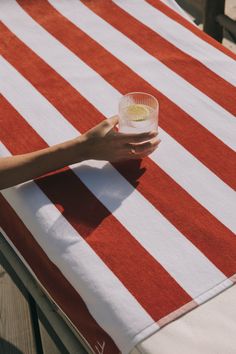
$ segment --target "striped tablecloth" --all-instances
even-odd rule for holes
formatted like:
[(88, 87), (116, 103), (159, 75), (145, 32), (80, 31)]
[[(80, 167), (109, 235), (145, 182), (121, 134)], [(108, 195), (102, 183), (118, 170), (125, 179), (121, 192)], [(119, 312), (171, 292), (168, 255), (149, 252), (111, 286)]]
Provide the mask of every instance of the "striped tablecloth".
[(34, 0), (0, 0), (0, 48), (1, 52), (0, 63), (0, 155), (21, 154), (61, 142), (83, 133), (103, 119), (117, 113), (118, 101), (122, 94), (133, 91), (143, 91), (155, 95), (160, 103), (160, 135), (162, 143), (159, 149), (141, 162), (113, 164), (102, 161), (86, 161), (33, 181), (1, 191), (0, 204), (1, 230), (19, 255), (89, 344), (93, 352), (106, 354), (127, 353), (139, 342), (185, 312), (199, 305), (232, 285), (236, 277), (235, 199), (236, 171), (234, 151), (236, 144), (236, 68), (235, 55), (200, 31), (197, 27), (159, 0), (83, 0)]

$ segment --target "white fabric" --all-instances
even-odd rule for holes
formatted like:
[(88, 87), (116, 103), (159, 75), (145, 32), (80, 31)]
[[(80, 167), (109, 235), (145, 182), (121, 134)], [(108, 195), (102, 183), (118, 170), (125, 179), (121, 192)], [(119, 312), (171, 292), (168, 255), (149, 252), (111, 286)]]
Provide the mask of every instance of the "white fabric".
[[(234, 354), (236, 350), (236, 342), (235, 338), (236, 328), (236, 287), (235, 285), (210, 301), (198, 308), (186, 314), (163, 328), (136, 346), (130, 354), (192, 354), (222, 354), (220, 353)], [(184, 12), (174, 0), (161, 0), (165, 3), (181, 14)]]
[[(29, 183), (21, 186), (3, 191), (3, 195), (13, 207), (51, 259), (66, 276), (71, 283), (80, 293), (91, 312), (102, 326), (115, 340), (124, 353), (128, 352), (135, 344), (155, 331), (158, 327), (129, 293), (124, 295), (125, 301), (129, 308), (130, 312), (125, 309), (126, 316), (119, 309), (119, 301), (123, 301), (121, 295), (125, 290), (117, 279), (112, 279), (112, 274), (92, 251), (82, 241), (74, 230), (34, 183)], [(217, 284), (221, 283), (223, 287), (229, 286), (230, 282), (213, 264), (176, 229), (136, 190), (110, 165), (103, 162), (90, 161), (80, 165), (88, 166), (94, 169), (92, 175), (87, 168), (73, 168), (75, 173), (113, 214), (160, 263), (170, 272), (186, 291), (194, 297), (206, 292), (206, 288), (217, 287), (212, 291), (218, 292)], [(1, 84), (2, 92), (16, 108), (44, 139), (49, 144), (56, 144), (60, 135), (60, 141), (74, 136), (75, 132), (70, 125), (31, 85), (2, 58), (0, 62), (2, 79)], [(97, 283), (90, 273), (84, 277), (86, 270), (77, 261), (77, 256), (81, 252), (87, 260), (91, 252), (96, 270), (92, 268), (93, 274), (110, 273), (101, 279), (102, 284), (107, 281), (115, 292), (118, 287), (119, 300), (108, 291), (107, 296), (103, 297), (99, 290)], [(37, 121), (37, 115), (32, 115), (31, 106), (36, 110), (52, 116), (52, 122), (56, 125), (59, 133), (55, 134), (51, 126), (47, 123), (51, 120), (43, 121), (39, 129)], [(105, 315), (104, 305), (108, 299), (112, 299), (113, 314)], [(117, 198), (112, 199), (113, 191), (119, 192), (122, 203), (117, 205)], [(154, 249), (152, 237), (158, 235), (160, 241), (158, 247)], [(133, 335), (140, 332), (138, 328), (148, 328), (137, 336)], [(168, 230), (168, 238), (161, 237)], [(191, 274), (197, 274), (193, 283)], [(70, 237), (65, 241), (65, 237), (68, 233)], [(144, 223), (145, 220), (151, 220), (148, 224)], [(1, 153), (5, 154), (2, 145)], [(116, 205), (112, 204), (116, 199)], [(94, 290), (92, 284), (96, 284)], [(14, 85), (15, 90), (11, 90)], [(185, 254), (184, 259), (181, 254)], [(84, 259), (81, 255), (80, 260)], [(200, 297), (199, 302), (203, 301)], [(121, 199), (126, 196), (125, 200)]]
[[(77, 0), (64, 1), (50, 0), (49, 2), (58, 10), (72, 22), (94, 39), (115, 56), (162, 93), (215, 135), (227, 145), (236, 150), (236, 143), (233, 138), (236, 134), (236, 122), (233, 115), (228, 112), (181, 77), (171, 70), (161, 62), (149, 54), (90, 10), (84, 4)], [(147, 21), (150, 22), (150, 16), (146, 14), (142, 6), (138, 7), (139, 1), (124, 1), (125, 8), (130, 5), (136, 9), (140, 8), (140, 13), (145, 14)]]
[[(160, 129), (163, 142), (158, 151), (153, 154), (151, 158), (208, 210), (234, 232), (236, 232), (236, 223), (235, 218), (232, 212), (236, 208), (234, 196), (234, 192), (218, 178), (210, 172), (181, 146), (168, 135)], [(77, 0), (73, 0), (69, 3), (64, 1), (49, 0), (57, 9), (72, 22), (99, 42), (117, 57), (127, 64), (135, 58), (139, 61), (142, 56), (141, 52), (141, 48), (135, 45), (124, 36), (93, 13), (85, 6)], [(202, 101), (202, 105), (191, 102), (192, 93), (188, 92), (185, 96), (183, 90), (179, 90), (171, 84), (170, 77), (161, 79), (157, 74), (157, 80), (159, 84), (165, 82), (168, 87), (173, 87), (173, 95), (176, 96), (176, 92), (179, 92), (180, 96), (190, 102), (191, 112), (198, 106), (201, 110), (205, 105), (206, 115), (203, 111), (199, 114), (205, 122), (209, 117), (213, 126), (217, 125), (216, 117), (213, 112), (217, 106), (212, 100), (212, 111), (209, 106), (209, 102)], [(234, 147), (236, 131), (236, 119), (230, 114), (222, 111), (219, 115), (221, 122), (217, 129), (218, 133), (217, 137), (222, 137), (222, 132), (225, 130), (226, 141), (230, 141), (229, 146)], [(111, 94), (110, 87), (108, 87), (104, 94), (104, 101), (102, 113), (105, 113), (104, 108), (114, 104), (112, 100), (115, 95)], [(140, 62), (140, 66), (138, 72), (142, 71), (140, 67), (147, 69), (151, 72), (156, 72), (156, 69), (150, 70), (150, 65)], [(188, 178), (182, 174), (183, 168), (186, 164), (189, 166), (188, 173)], [(128, 59), (124, 56), (129, 45), (132, 50), (130, 50)], [(71, 9), (72, 5), (74, 6), (72, 12)], [(230, 123), (231, 128), (226, 124)], [(121, 52), (120, 48), (125, 48)], [(135, 53), (135, 48), (139, 50)], [(178, 159), (174, 153), (178, 154)], [(97, 103), (93, 101), (94, 106)], [(198, 96), (195, 91), (194, 95)], [(113, 38), (112, 42), (109, 38)], [(107, 98), (111, 96), (111, 100)], [(153, 56), (151, 60), (153, 63)], [(154, 84), (153, 86), (158, 87)]]
[[(124, 353), (128, 353), (135, 344), (155, 332), (159, 327), (118, 279), (72, 227), (34, 182), (2, 191), (3, 195), (20, 217), (50, 258), (58, 267), (82, 297), (97, 322), (109, 333)], [(132, 235), (174, 278), (197, 302), (201, 303), (233, 283), (212, 263), (156, 209), (108, 163), (90, 161), (73, 166), (73, 171), (114, 216)], [(79, 25), (127, 65), (163, 92), (192, 116), (230, 146), (234, 146), (233, 131), (236, 125), (231, 115), (177, 75), (110, 26), (99, 19), (80, 3), (71, 0), (70, 6), (83, 10)], [(0, 16), (5, 24), (38, 55), (61, 75), (105, 116), (109, 116), (116, 112), (119, 92), (69, 50), (37, 24), (13, 0), (5, 0), (0, 3)], [(153, 154), (151, 158), (216, 217), (232, 230), (236, 228), (234, 214), (234, 196), (232, 190), (165, 132), (161, 130), (163, 142), (158, 155)], [(46, 142), (49, 146), (74, 137), (79, 133), (35, 88), (1, 57), (0, 62), (0, 85), (2, 94), (17, 110)], [(116, 52), (106, 35), (113, 36), (124, 49), (122, 56)], [(58, 2), (50, 1), (62, 11), (67, 11), (67, 1)], [(160, 74), (158, 80), (152, 77), (145, 67), (150, 67)], [(8, 152), (0, 143), (0, 155), (5, 156)], [(201, 120), (201, 116), (210, 111), (212, 116)], [(82, 20), (85, 14), (88, 22), (84, 25)], [(184, 166), (185, 174), (180, 172)], [(137, 61), (133, 61), (135, 52)], [(200, 99), (202, 106), (197, 106)], [(190, 104), (187, 96), (192, 98)], [(74, 18), (71, 12), (67, 15)], [(170, 86), (165, 83), (171, 82)], [(106, 290), (104, 294), (104, 283)]]
[[(51, 261), (61, 270), (64, 275), (81, 296), (85, 302), (90, 312), (105, 331), (110, 334), (119, 346), (123, 353), (128, 353), (136, 343), (146, 337), (151, 333), (155, 332), (159, 327), (141, 306), (138, 302), (114, 274), (102, 261), (82, 237), (73, 228), (69, 223), (34, 182), (29, 182), (18, 186), (1, 191), (2, 195), (14, 209), (38, 243), (46, 253)], [(0, 142), (0, 156), (9, 156), (10, 152)], [(135, 338), (136, 333), (140, 333), (144, 327), (149, 329), (139, 336), (137, 341)], [(103, 291), (105, 286), (106, 292)]]
[[(158, 260), (163, 266), (192, 297), (196, 298), (208, 289), (215, 288), (215, 293), (218, 292), (217, 286), (220, 282), (224, 287), (230, 285), (230, 281), (189, 241), (156, 209), (132, 186), (125, 180), (111, 164), (100, 161), (88, 161), (84, 163), (77, 164), (77, 166), (84, 166), (84, 168), (75, 168), (75, 164), (73, 171), (95, 195), (131, 233), (154, 258)], [(42, 137), (50, 145), (56, 144), (60, 141), (68, 138), (68, 130), (71, 129), (71, 138), (74, 138), (75, 129), (65, 120), (61, 117), (56, 109), (52, 106), (12, 67), (2, 58), (0, 61), (0, 78), (3, 74), (0, 85), (1, 91), (3, 94), (25, 118)], [(42, 122), (39, 130), (37, 115), (32, 115), (31, 106), (44, 114), (48, 119)], [(51, 128), (52, 123), (56, 125), (58, 130), (60, 130), (60, 139), (58, 142), (58, 137)], [(64, 128), (67, 125), (66, 136), (64, 136)], [(192, 274), (196, 274), (194, 282), (192, 280)], [(15, 85), (15, 91), (11, 90), (12, 85)], [(168, 232), (168, 239), (164, 236)], [(49, 126), (47, 121), (51, 121)], [(148, 225), (145, 220), (149, 220)], [(153, 247), (156, 243), (158, 247)], [(185, 254), (184, 259), (181, 254)], [(201, 297), (198, 302), (202, 302)], [(31, 104), (28, 103), (30, 99)]]
[(171, 43), (186, 53), (197, 59), (214, 72), (226, 80), (236, 86), (236, 62), (219, 50), (207, 43), (196, 35), (152, 6), (143, 0), (138, 0), (134, 1), (130, 0), (112, 0), (119, 6), (159, 34)]
[(139, 344), (130, 354), (191, 354), (235, 354), (236, 350), (236, 341), (235, 337), (236, 329), (236, 287), (235, 285), (210, 301), (190, 312), (164, 327), (159, 331)]
[[(236, 143), (233, 137), (236, 132), (236, 122), (232, 114), (228, 112), (185, 80), (149, 54), (96, 15), (83, 4), (77, 0), (63, 1), (59, 2), (54, 0), (49, 1), (73, 22), (77, 25), (118, 58), (127, 64), (130, 68), (141, 76), (148, 82), (164, 94), (220, 139), (227, 145), (236, 150)], [(43, 53), (46, 58), (53, 60), (54, 64), (63, 68), (63, 61), (58, 60), (59, 56), (57, 50), (48, 51), (52, 44), (52, 37), (48, 34), (44, 33), (45, 43), (34, 40), (39, 36), (43, 35), (44, 30), (35, 24), (33, 20), (28, 16), (24, 12), (14, 1), (10, 0), (2, 3), (8, 6), (2, 11), (1, 16), (2, 20), (32, 48), (36, 48), (36, 52)], [(70, 73), (76, 71), (74, 60), (75, 54), (69, 53), (71, 58)], [(99, 88), (98, 96), (102, 95), (102, 86), (98, 86)], [(14, 12), (17, 17), (17, 22), (14, 18)], [(62, 49), (60, 44), (58, 51)], [(56, 50), (55, 41), (53, 45)], [(83, 78), (83, 72), (80, 72), (81, 75)], [(201, 106), (198, 102), (202, 102)], [(88, 77), (86, 80), (89, 83)]]
[[(15, 33), (31, 48), (62, 76), (104, 115), (108, 117), (117, 113), (117, 107), (118, 101), (121, 96), (119, 92), (115, 89), (93, 70), (31, 19), (15, 2), (9, 0), (0, 4), (9, 5), (0, 15), (6, 24)], [(236, 221), (234, 215), (235, 206), (234, 191), (225, 184), (164, 131), (159, 128), (162, 143), (158, 152), (158, 156), (154, 153), (152, 158), (193, 197), (231, 230), (236, 232)], [(230, 146), (235, 144), (233, 129), (229, 128), (227, 131), (228, 139), (230, 136)], [(62, 4), (64, 8), (67, 3), (62, 1), (56, 4)], [(222, 124), (219, 129), (226, 127), (222, 118)], [(188, 174), (181, 172), (187, 168)], [(53, 51), (47, 49), (53, 47)], [(223, 117), (227, 120), (228, 115)], [(235, 127), (236, 119), (233, 124)], [(73, 75), (70, 74), (73, 69)]]

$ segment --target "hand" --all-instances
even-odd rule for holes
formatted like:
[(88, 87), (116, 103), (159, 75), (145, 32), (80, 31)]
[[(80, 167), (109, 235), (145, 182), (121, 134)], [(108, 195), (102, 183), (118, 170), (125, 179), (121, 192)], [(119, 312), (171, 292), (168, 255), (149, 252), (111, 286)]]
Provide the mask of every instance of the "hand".
[(85, 159), (105, 160), (107, 161), (114, 162), (131, 159), (140, 159), (145, 157), (152, 153), (159, 145), (160, 141), (157, 137), (157, 132), (153, 132), (137, 134), (127, 134), (116, 132), (115, 127), (118, 122), (118, 117), (116, 116), (105, 120), (84, 134), (83, 136), (85, 144)]
[(140, 159), (152, 153), (157, 147), (160, 141), (157, 137), (157, 132), (144, 133), (140, 134), (124, 134), (116, 131), (115, 127), (118, 122), (118, 117), (112, 117), (102, 122), (84, 134), (74, 139), (40, 150), (29, 153), (4, 158), (0, 158), (0, 189), (4, 189), (37, 177), (44, 174), (87, 159), (106, 160), (112, 162), (116, 162), (131, 159)]

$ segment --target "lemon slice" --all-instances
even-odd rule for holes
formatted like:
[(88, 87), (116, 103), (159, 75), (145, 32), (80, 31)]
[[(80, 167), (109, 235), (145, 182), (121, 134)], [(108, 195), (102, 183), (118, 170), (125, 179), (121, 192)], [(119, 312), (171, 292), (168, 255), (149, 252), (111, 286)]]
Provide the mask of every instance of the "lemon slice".
[(128, 106), (127, 111), (126, 111), (128, 115), (132, 121), (143, 121), (147, 119), (150, 113), (149, 109), (146, 105), (140, 104), (135, 104)]

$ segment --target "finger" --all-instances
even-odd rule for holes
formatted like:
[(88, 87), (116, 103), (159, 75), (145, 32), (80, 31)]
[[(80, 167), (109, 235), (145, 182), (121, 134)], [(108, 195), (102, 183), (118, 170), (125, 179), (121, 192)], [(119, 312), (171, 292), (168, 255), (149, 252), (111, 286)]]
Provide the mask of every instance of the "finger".
[(119, 118), (116, 114), (115, 116), (113, 116), (107, 119), (107, 121), (110, 125), (114, 127), (115, 126), (118, 124)]
[(137, 143), (146, 141), (151, 139), (157, 136), (158, 134), (158, 132), (156, 131), (150, 131), (152, 132), (148, 132), (137, 134), (131, 134), (119, 133), (119, 135), (122, 139), (124, 142), (131, 143)]
[(106, 123), (108, 128), (107, 130), (107, 134), (113, 136), (114, 134), (117, 135), (118, 133), (118, 129), (117, 125), (119, 121), (119, 117), (118, 116), (114, 116), (112, 117), (111, 117), (107, 119), (106, 118)]
[(118, 122), (118, 118), (117, 116), (113, 116), (113, 117), (106, 119), (105, 119), (95, 127), (94, 126), (94, 130), (96, 130), (100, 128), (104, 135), (113, 135), (115, 132), (116, 134), (115, 127)]
[(141, 144), (130, 144), (130, 146), (129, 148), (134, 150), (136, 154), (140, 153), (144, 153), (145, 151), (156, 147), (160, 143), (160, 139), (159, 139), (156, 137), (148, 141)]
[(145, 151), (144, 153), (138, 155), (137, 154), (138, 158), (142, 159), (140, 158), (144, 158), (148, 156), (154, 152), (158, 147), (158, 145), (153, 148)]
[(125, 156), (123, 151), (123, 159), (139, 159), (143, 158), (147, 156), (157, 149), (158, 145), (160, 144), (161, 140), (158, 140), (158, 142), (154, 144), (153, 145), (151, 148), (148, 148), (141, 152), (137, 152), (134, 150), (129, 149), (128, 153), (127, 150)]
[(132, 155), (132, 159), (142, 159), (148, 156), (154, 152), (158, 147), (158, 145), (154, 147), (154, 148), (146, 150), (145, 152), (137, 154)]

